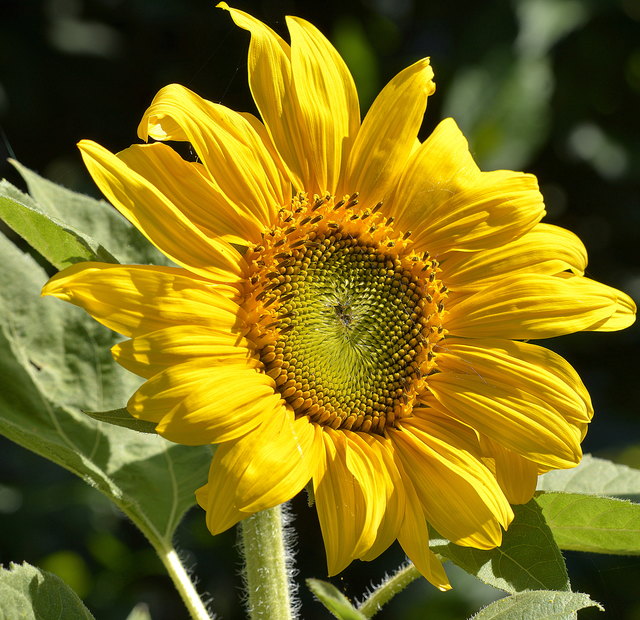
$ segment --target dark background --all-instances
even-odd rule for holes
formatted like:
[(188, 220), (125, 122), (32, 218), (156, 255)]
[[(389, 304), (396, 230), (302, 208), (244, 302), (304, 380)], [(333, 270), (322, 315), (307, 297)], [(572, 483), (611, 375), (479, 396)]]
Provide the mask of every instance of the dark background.
[[(534, 0), (478, 2), (399, 0), (346, 0), (323, 2), (239, 0), (237, 7), (249, 11), (286, 36), (284, 14), (300, 15), (316, 24), (341, 51), (354, 75), (364, 111), (387, 80), (410, 63), (429, 54), (436, 73), (437, 92), (430, 100), (422, 138), (445, 116), (453, 115), (470, 140), (473, 153), (483, 169), (505, 168), (526, 170), (537, 174), (550, 212), (547, 220), (573, 230), (582, 237), (591, 255), (588, 275), (640, 297), (640, 3), (635, 0)], [(241, 111), (255, 111), (246, 82), (248, 34), (233, 25), (229, 15), (203, 0), (0, 0), (0, 176), (22, 185), (5, 158), (11, 156), (47, 177), (79, 191), (96, 193), (74, 145), (81, 138), (92, 138), (115, 152), (136, 141), (136, 124), (158, 88), (177, 81), (206, 97)], [(147, 603), (154, 620), (172, 620), (186, 617), (178, 597), (144, 538), (100, 496), (67, 472), (2, 439), (0, 473), (0, 562), (29, 562), (59, 574), (73, 586), (99, 620), (124, 619), (137, 602)], [(640, 468), (640, 431), (638, 379), (638, 328), (612, 334), (578, 334), (555, 340), (549, 346), (572, 361), (592, 393), (596, 414), (584, 450)], [(240, 583), (234, 531), (211, 538), (199, 509), (191, 510), (178, 532), (178, 541), (218, 613), (228, 619), (245, 617), (239, 606)], [(607, 617), (640, 620), (640, 559), (568, 553), (567, 559), (574, 590), (587, 592), (607, 607)], [(462, 619), (498, 594), (451, 569), (454, 592), (441, 595), (422, 580), (413, 584), (380, 614), (380, 618)], [(324, 555), (314, 512), (301, 497), (294, 499), (300, 575), (325, 577)], [(404, 560), (397, 545), (372, 564), (357, 562), (332, 581), (354, 598)], [(329, 617), (300, 587), (305, 601), (303, 618)], [(580, 613), (584, 619), (602, 617), (594, 610)]]

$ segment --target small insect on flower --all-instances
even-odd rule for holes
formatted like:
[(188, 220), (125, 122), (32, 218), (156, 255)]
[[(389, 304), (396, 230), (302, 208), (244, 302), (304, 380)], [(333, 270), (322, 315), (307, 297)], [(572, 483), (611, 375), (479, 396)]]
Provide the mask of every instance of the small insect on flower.
[[(540, 221), (546, 212), (535, 176), (513, 171), (482, 172), (471, 158), (466, 140), (452, 119), (443, 120), (422, 144), (417, 136), (434, 83), (428, 58), (401, 71), (381, 92), (362, 122), (353, 79), (336, 50), (314, 26), (300, 18), (287, 17), (290, 45), (253, 16), (220, 3), (238, 26), (250, 32), (249, 83), (261, 119), (212, 103), (176, 83), (161, 89), (144, 115), (137, 132), (143, 141), (115, 155), (87, 139), (79, 144), (86, 166), (107, 199), (179, 267), (79, 263), (52, 277), (43, 291), (85, 308), (96, 320), (129, 338), (112, 349), (116, 361), (146, 380), (126, 405), (132, 416), (157, 423), (157, 432), (171, 441), (189, 445), (218, 444), (206, 485), (196, 492), (212, 533), (222, 532), (253, 513), (287, 501), (312, 482), (331, 575), (343, 570), (353, 559), (373, 560), (397, 539), (421, 573), (441, 590), (450, 587), (445, 572), (428, 545), (428, 523), (456, 544), (483, 549), (497, 547), (514, 516), (510, 504), (529, 501), (541, 471), (575, 466), (581, 459), (581, 443), (593, 413), (589, 395), (574, 369), (556, 353), (526, 341), (586, 330), (620, 330), (634, 322), (635, 305), (624, 293), (584, 277), (587, 258), (583, 243), (569, 231)], [(197, 161), (184, 161), (165, 141), (187, 141), (197, 153)]]

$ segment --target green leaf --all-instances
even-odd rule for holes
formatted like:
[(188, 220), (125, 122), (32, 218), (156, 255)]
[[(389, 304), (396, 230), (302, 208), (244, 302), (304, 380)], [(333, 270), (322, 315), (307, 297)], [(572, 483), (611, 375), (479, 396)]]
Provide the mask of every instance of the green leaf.
[(557, 543), (561, 549), (613, 554), (640, 555), (640, 505), (625, 500), (566, 493), (541, 493), (535, 499), (542, 511)]
[(586, 454), (579, 465), (572, 469), (551, 471), (539, 477), (538, 490), (543, 491), (559, 491), (585, 494), (606, 495), (615, 495), (631, 497), (640, 497), (640, 470), (618, 464)]
[(32, 198), (40, 211), (48, 217), (63, 222), (70, 230), (81, 231), (85, 238), (92, 239), (96, 245), (104, 248), (121, 263), (169, 265), (170, 261), (145, 239), (143, 235), (124, 218), (110, 204), (103, 200), (98, 200), (72, 191), (45, 179), (14, 160), (10, 160), (12, 164), (24, 178)]
[(140, 380), (114, 363), (108, 351), (118, 338), (94, 321), (82, 311), (52, 298), (40, 298), (39, 291), (47, 276), (31, 257), (20, 252), (4, 236), (0, 235), (0, 260), (4, 268), (0, 271), (0, 432), (17, 443), (67, 468), (104, 493), (124, 511), (152, 541), (167, 546), (184, 512), (194, 504), (194, 490), (206, 481), (211, 452), (207, 447), (188, 447), (173, 444), (156, 435), (144, 434), (95, 420), (84, 414), (82, 410), (98, 411), (116, 408), (135, 390)]
[(431, 543), (432, 550), (444, 556), (485, 583), (511, 593), (529, 590), (570, 590), (569, 582), (563, 558), (546, 523), (541, 510), (533, 500), (526, 505), (514, 506), (515, 518), (505, 534), (501, 546), (488, 551), (459, 546), (442, 539), (434, 539)]
[(505, 597), (489, 605), (473, 616), (473, 620), (512, 620), (516, 618), (520, 620), (561, 620), (575, 618), (578, 610), (590, 607), (596, 607), (601, 611), (605, 611), (600, 605), (585, 594), (579, 593), (551, 591), (534, 591), (520, 593)]
[(156, 423), (140, 420), (132, 417), (126, 408), (120, 408), (107, 411), (96, 412), (90, 411), (84, 411), (85, 414), (96, 420), (144, 433), (156, 434)]
[(43, 214), (28, 196), (24, 194), (3, 179), (0, 183), (0, 217), (10, 228), (24, 239), (56, 268), (61, 269), (80, 261), (95, 260), (107, 262), (118, 262), (106, 250), (70, 227)]
[(306, 584), (319, 601), (337, 618), (341, 620), (366, 620), (366, 616), (361, 613), (354, 607), (346, 596), (330, 583), (316, 579), (307, 579)]
[(55, 575), (41, 570), (26, 563), (19, 565), (11, 563), (9, 569), (0, 569), (0, 620), (11, 620), (15, 619), (28, 620), (89, 620), (94, 618), (71, 588)]

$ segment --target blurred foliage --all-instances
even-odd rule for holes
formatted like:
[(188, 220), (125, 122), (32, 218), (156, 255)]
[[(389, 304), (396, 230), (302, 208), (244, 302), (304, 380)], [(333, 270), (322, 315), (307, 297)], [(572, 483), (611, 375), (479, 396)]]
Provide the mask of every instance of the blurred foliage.
[[(437, 89), (429, 104), (423, 137), (445, 116), (454, 116), (469, 138), (473, 153), (485, 169), (508, 167), (537, 173), (547, 203), (550, 221), (579, 233), (590, 253), (590, 276), (640, 296), (640, 4), (635, 0), (522, 0), (483, 2), (424, 2), (420, 0), (346, 0), (308, 3), (297, 0), (240, 0), (236, 6), (251, 12), (285, 35), (284, 13), (311, 19), (336, 45), (352, 69), (364, 111), (388, 78), (421, 56), (430, 55), (436, 73)], [(209, 98), (239, 110), (255, 111), (246, 83), (247, 36), (208, 0), (3, 0), (0, 31), (0, 175), (21, 186), (20, 177), (5, 161), (10, 155), (56, 182), (97, 196), (74, 145), (80, 138), (92, 138), (115, 152), (136, 141), (137, 122), (159, 87), (176, 81)], [(186, 618), (178, 597), (143, 537), (101, 496), (68, 473), (3, 439), (0, 472), (0, 563), (25, 561), (57, 574), (75, 588), (96, 617), (107, 620), (146, 616), (146, 604), (153, 620)], [(638, 327), (617, 334), (578, 334), (546, 343), (574, 363), (593, 395), (596, 415), (584, 449), (640, 468), (640, 393), (636, 386)], [(178, 544), (196, 568), (201, 588), (211, 594), (217, 612), (227, 619), (244, 617), (238, 603), (240, 586), (233, 531), (211, 538), (199, 510), (192, 510), (178, 531)], [(636, 589), (640, 573), (639, 559), (569, 553), (567, 559), (573, 588), (603, 603), (612, 618), (639, 620), (640, 610)], [(444, 620), (465, 618), (499, 594), (458, 570), (450, 569), (454, 592), (443, 595), (421, 580), (413, 584), (377, 617), (417, 619), (428, 616)], [(301, 497), (294, 499), (301, 576), (325, 578), (326, 572), (315, 513)], [(405, 559), (396, 545), (374, 563), (356, 563), (331, 581), (350, 596), (357, 596)], [(327, 617), (307, 592), (305, 618)], [(580, 618), (598, 618), (599, 611), (580, 611)]]

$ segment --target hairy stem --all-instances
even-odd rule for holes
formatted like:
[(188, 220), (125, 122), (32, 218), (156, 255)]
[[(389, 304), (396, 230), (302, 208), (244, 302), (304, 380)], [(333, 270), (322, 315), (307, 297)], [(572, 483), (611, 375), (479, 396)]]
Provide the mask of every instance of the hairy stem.
[(188, 610), (192, 620), (211, 620), (211, 617), (196, 590), (194, 585), (179, 558), (177, 553), (173, 547), (163, 548), (156, 547), (156, 551), (168, 572), (173, 582)]
[(245, 563), (244, 572), (248, 609), (251, 620), (293, 620), (296, 616), (296, 605), (294, 599), (295, 589), (291, 581), (292, 571), (290, 565), (292, 561), (292, 554), (288, 546), (289, 535), (286, 530), (287, 515), (283, 507), (278, 506), (255, 514), (240, 523), (240, 546)]
[(421, 576), (413, 564), (409, 564), (399, 569), (394, 575), (390, 577), (374, 590), (370, 595), (357, 609), (367, 618), (371, 618), (387, 603), (397, 594), (408, 586), (412, 582)]

